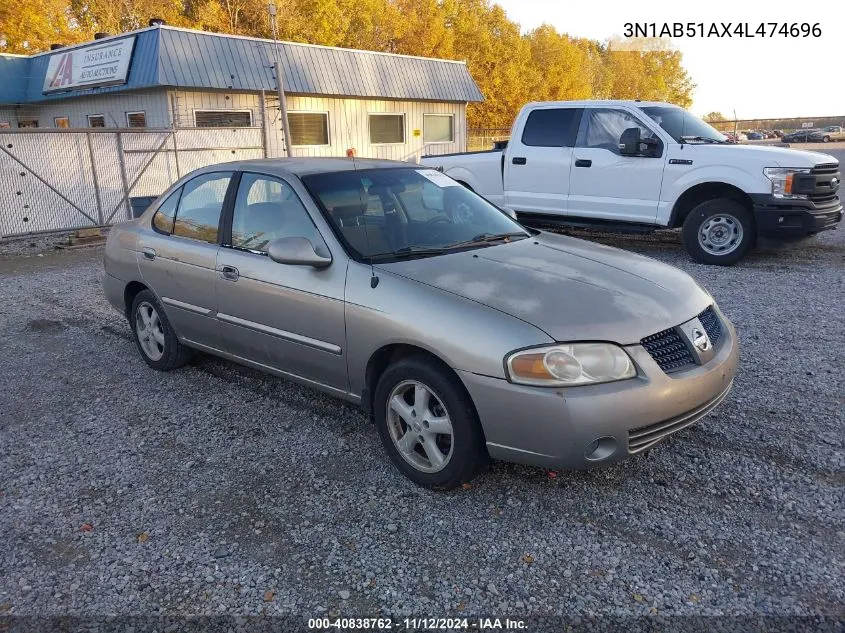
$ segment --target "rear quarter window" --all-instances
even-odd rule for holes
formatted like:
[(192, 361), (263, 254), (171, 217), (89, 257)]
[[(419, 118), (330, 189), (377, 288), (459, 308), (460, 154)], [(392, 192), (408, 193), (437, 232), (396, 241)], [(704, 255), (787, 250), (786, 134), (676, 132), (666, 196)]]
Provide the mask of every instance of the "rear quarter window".
[(182, 189), (181, 187), (175, 191), (160, 205), (153, 218), (152, 223), (154, 229), (161, 233), (170, 234), (172, 233), (176, 213)]

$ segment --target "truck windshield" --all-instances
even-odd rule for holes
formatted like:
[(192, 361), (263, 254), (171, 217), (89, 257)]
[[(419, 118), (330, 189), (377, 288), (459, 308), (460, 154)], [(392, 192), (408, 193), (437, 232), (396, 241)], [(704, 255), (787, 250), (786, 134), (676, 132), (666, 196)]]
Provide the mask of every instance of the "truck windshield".
[(438, 255), (463, 249), (480, 248), (525, 238), (531, 235), (504, 212), (439, 171), (422, 168), (386, 168), (357, 170), (316, 174), (302, 177), (303, 182), (317, 202), (335, 233), (352, 256), (360, 261), (385, 261)]
[(727, 137), (702, 120), (683, 109), (675, 106), (648, 106), (640, 108), (678, 143), (706, 143), (710, 142), (723, 143), (727, 141)]

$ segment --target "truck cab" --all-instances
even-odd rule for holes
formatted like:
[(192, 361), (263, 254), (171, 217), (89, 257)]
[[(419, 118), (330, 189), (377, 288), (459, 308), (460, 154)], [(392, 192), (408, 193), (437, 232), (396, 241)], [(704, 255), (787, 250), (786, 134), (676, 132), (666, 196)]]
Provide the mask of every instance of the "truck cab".
[(707, 264), (734, 264), (755, 245), (757, 237), (796, 238), (837, 226), (843, 215), (839, 196), (839, 162), (830, 155), (769, 146), (729, 144), (726, 137), (682, 108), (666, 103), (631, 101), (532, 102), (521, 109), (514, 123), (510, 140), (504, 150), (423, 157), (422, 162), (443, 172), (529, 223), (548, 222), (599, 226), (609, 229), (650, 231), (656, 228), (681, 228), (685, 247), (693, 258)]

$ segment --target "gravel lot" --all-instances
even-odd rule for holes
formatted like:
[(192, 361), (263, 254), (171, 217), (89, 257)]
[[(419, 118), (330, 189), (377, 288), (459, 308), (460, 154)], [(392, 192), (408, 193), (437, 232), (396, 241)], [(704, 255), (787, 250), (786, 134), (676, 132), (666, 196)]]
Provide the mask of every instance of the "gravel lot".
[(161, 614), (289, 614), (304, 629), (305, 618), (324, 615), (517, 616), (567, 614), (826, 615), (845, 619), (845, 399), (841, 375), (845, 337), (845, 229), (797, 245), (760, 250), (733, 269), (695, 265), (680, 249), (676, 232), (629, 238), (588, 236), (649, 255), (687, 270), (711, 291), (740, 331), (743, 362), (733, 391), (718, 411), (645, 455), (600, 471), (560, 473), (497, 463), (469, 488), (446, 494), (417, 489), (391, 467), (370, 424), (357, 409), (310, 390), (206, 356), (169, 375), (150, 371), (138, 356), (125, 321), (105, 304), (99, 287), (100, 249), (0, 260), (4, 300), (0, 305), (0, 596), (0, 613), (24, 615)]

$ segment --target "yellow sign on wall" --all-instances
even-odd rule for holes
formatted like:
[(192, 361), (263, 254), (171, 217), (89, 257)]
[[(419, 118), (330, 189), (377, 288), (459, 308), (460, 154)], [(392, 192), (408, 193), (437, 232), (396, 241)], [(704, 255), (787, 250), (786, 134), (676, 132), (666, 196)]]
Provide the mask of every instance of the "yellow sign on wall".
[(421, 135), (421, 130), (419, 129), (414, 129), (413, 132), (413, 136), (416, 137), (422, 136)]

